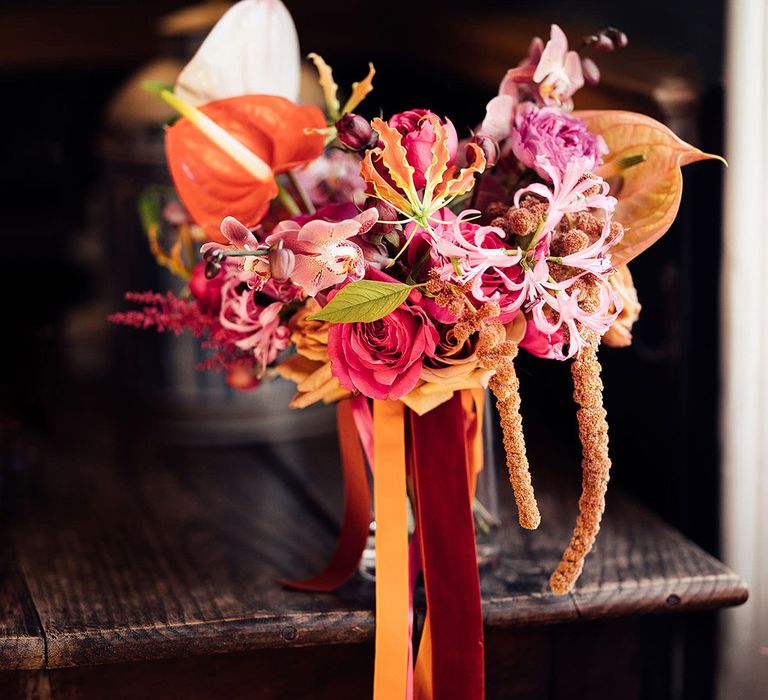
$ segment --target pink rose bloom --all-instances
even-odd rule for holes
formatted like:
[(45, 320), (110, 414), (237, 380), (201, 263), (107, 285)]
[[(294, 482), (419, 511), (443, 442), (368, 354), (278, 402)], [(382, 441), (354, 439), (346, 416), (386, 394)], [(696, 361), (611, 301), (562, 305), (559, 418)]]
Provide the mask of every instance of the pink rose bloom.
[(420, 305), (408, 301), (382, 319), (369, 323), (347, 323), (333, 324), (329, 330), (328, 345), (332, 373), (336, 376), (343, 387), (377, 400), (396, 400), (413, 390), (420, 378), (424, 356), (433, 358), (440, 335)]
[[(414, 185), (418, 190), (426, 185), (425, 174), (433, 159), (432, 147), (435, 141), (435, 134), (433, 125), (423, 117), (433, 114), (428, 110), (422, 109), (413, 109), (393, 115), (387, 122), (389, 126), (397, 130), (402, 136), (401, 142), (406, 149), (408, 162), (414, 169)], [(445, 125), (448, 137), (447, 146), (450, 154), (449, 165), (455, 159), (458, 148), (458, 139), (456, 131), (450, 120), (446, 119), (440, 121)]]
[(510, 140), (513, 153), (524, 165), (535, 170), (542, 177), (551, 183), (552, 178), (537, 162), (538, 157), (543, 156), (561, 173), (565, 172), (568, 163), (578, 158), (583, 158), (585, 171), (592, 171), (602, 163), (602, 156), (608, 153), (608, 149), (602, 137), (589, 131), (585, 123), (580, 119), (557, 108), (549, 107), (538, 108), (530, 105), (518, 111)]

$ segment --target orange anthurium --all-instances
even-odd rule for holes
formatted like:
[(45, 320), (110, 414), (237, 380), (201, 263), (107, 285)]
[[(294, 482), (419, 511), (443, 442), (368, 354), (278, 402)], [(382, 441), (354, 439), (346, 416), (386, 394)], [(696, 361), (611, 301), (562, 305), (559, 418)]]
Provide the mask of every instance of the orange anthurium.
[(167, 160), (178, 194), (195, 221), (203, 228), (210, 239), (222, 241), (219, 226), (224, 216), (233, 216), (251, 228), (262, 219), (279, 191), (275, 176), (315, 159), (322, 154), (324, 147), (323, 136), (310, 130), (322, 129), (326, 124), (324, 114), (314, 106), (297, 105), (282, 97), (270, 95), (244, 95), (211, 102), (198, 108), (192, 106), (165, 89), (160, 96), (183, 115), (167, 132), (166, 141)]

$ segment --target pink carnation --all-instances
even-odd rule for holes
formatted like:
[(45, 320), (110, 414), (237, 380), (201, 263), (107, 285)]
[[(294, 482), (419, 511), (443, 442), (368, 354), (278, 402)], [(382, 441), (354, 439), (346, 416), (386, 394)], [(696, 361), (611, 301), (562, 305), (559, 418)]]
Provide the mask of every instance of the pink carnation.
[(560, 173), (564, 172), (568, 163), (578, 158), (582, 159), (584, 171), (592, 171), (602, 163), (602, 156), (609, 152), (602, 137), (589, 131), (585, 123), (580, 119), (557, 108), (551, 107), (538, 108), (532, 105), (518, 110), (511, 136), (511, 145), (514, 155), (526, 166), (535, 170), (542, 177), (551, 183), (551, 176), (536, 160), (543, 155)]
[(407, 302), (380, 320), (369, 323), (342, 323), (332, 325), (329, 331), (328, 346), (332, 372), (343, 387), (377, 400), (397, 400), (414, 389), (421, 375), (424, 357), (433, 357), (439, 340), (438, 332), (424, 310), (418, 304)]

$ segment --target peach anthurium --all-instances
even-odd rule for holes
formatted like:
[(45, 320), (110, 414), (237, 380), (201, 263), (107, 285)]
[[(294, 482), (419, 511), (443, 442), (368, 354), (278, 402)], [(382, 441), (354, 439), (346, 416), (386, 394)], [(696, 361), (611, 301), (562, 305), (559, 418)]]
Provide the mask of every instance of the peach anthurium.
[(178, 194), (194, 219), (206, 232), (210, 239), (220, 241), (220, 223), (225, 216), (233, 216), (250, 228), (262, 219), (279, 190), (275, 176), (320, 157), (324, 149), (323, 136), (306, 131), (324, 127), (325, 119), (321, 111), (313, 106), (297, 105), (282, 97), (270, 95), (245, 95), (216, 101), (196, 108), (165, 89), (160, 96), (184, 116), (168, 129), (166, 136), (167, 160)]
[(576, 111), (575, 115), (584, 120), (591, 132), (602, 136), (610, 151), (597, 173), (611, 183), (611, 193), (619, 200), (613, 217), (626, 227), (625, 235), (611, 250), (611, 258), (614, 266), (624, 265), (649, 247), (667, 231), (676, 217), (682, 194), (682, 167), (690, 163), (707, 159), (718, 159), (725, 162), (720, 156), (705, 153), (681, 140), (664, 125), (645, 115), (622, 111)]
[(406, 149), (402, 142), (400, 133), (378, 117), (372, 120), (372, 125), (380, 138), (380, 145), (367, 151), (361, 164), (361, 176), (366, 183), (366, 194), (387, 201), (404, 216), (416, 222), (424, 229), (429, 229), (435, 213), (449, 204), (454, 198), (471, 190), (474, 185), (474, 175), (484, 171), (486, 160), (480, 147), (470, 142), (467, 146), (473, 150), (474, 156), (468, 167), (461, 169), (450, 163), (450, 153), (447, 145), (448, 135), (445, 127), (435, 115), (426, 115), (422, 118), (431, 120), (436, 138), (432, 147), (432, 162), (425, 172), (426, 185), (421, 192), (414, 185), (414, 169), (408, 162)]

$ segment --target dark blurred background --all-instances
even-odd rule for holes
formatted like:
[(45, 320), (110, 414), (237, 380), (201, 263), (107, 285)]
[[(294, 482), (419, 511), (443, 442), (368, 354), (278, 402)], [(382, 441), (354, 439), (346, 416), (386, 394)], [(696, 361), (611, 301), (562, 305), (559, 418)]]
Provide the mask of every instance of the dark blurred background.
[[(132, 199), (142, 182), (164, 176), (151, 116), (128, 100), (116, 105), (114, 97), (144, 67), (171, 71), (189, 56), (214, 10), (166, 18), (189, 3), (167, 0), (149, 3), (28, 0), (0, 7), (0, 129), (3, 254), (2, 286), (5, 311), (1, 408), (4, 440), (12, 441), (26, 431), (55, 431), (58, 411), (74, 403), (104, 405), (133, 425), (137, 375), (163, 384), (172, 360), (162, 354), (157, 339), (137, 341), (111, 331), (104, 316), (120, 304), (120, 290), (167, 283), (155, 270), (138, 226)], [(381, 16), (360, 2), (285, 0), (297, 24), (303, 52), (317, 51), (333, 66), (340, 86), (363, 77), (368, 59), (378, 67), (374, 90), (362, 111), (370, 116), (423, 105), (451, 118), (460, 130), (476, 125), (504, 72), (521, 58), (533, 33), (547, 37), (549, 22), (559, 22), (572, 40), (610, 24), (627, 32), (631, 45), (619, 54), (597, 57), (605, 78), (602, 87), (577, 94), (577, 107), (606, 106), (646, 112), (670, 124), (681, 136), (708, 152), (722, 152), (723, 1), (715, 0), (619, 3), (540, 0), (536, 3), (390, 0)], [(699, 163), (687, 169), (680, 218), (664, 239), (630, 266), (644, 307), (629, 349), (602, 351), (615, 481), (711, 553), (718, 554), (718, 356), (718, 268), (712, 265), (720, 248), (720, 167)], [(575, 438), (575, 422), (566, 367), (525, 357), (520, 365), (525, 421), (532, 445)], [(680, 680), (683, 698), (711, 698), (716, 643), (712, 617), (699, 614), (677, 628), (680, 656), (666, 671)], [(143, 115), (132, 122), (132, 109)]]

